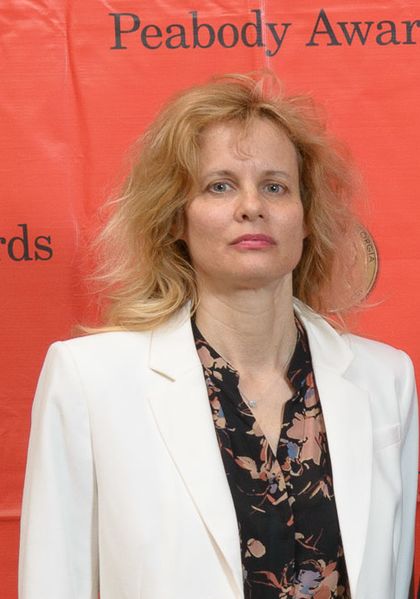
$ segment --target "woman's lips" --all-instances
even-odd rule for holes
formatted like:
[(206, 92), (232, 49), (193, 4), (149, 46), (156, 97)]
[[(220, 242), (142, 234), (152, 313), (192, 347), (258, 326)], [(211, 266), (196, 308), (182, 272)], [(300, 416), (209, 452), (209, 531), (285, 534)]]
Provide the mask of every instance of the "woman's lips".
[(267, 235), (259, 234), (248, 234), (238, 237), (230, 244), (236, 247), (251, 249), (258, 249), (267, 247), (275, 245), (275, 242), (273, 238)]

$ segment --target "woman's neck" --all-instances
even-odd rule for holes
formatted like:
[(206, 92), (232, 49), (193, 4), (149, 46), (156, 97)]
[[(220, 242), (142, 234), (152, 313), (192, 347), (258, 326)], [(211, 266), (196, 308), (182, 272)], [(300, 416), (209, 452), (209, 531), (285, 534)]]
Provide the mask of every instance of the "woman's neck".
[(274, 286), (257, 289), (232, 289), (220, 291), (199, 286), (200, 303), (196, 313), (196, 322), (199, 329), (211, 346), (239, 372), (256, 373), (284, 370), (295, 346), (296, 332), (293, 309), (291, 276)]

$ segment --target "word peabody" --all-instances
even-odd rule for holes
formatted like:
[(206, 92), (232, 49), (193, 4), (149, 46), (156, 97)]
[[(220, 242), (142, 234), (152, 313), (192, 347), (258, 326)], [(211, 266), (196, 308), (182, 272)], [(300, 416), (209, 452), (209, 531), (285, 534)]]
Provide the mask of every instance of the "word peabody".
[(164, 34), (161, 28), (154, 24), (148, 24), (142, 27), (140, 18), (135, 13), (109, 13), (114, 19), (115, 45), (110, 49), (124, 49), (128, 47), (123, 45), (122, 37), (140, 30), (140, 43), (148, 49), (155, 50), (164, 45), (169, 49), (188, 48), (210, 48), (216, 43), (225, 48), (234, 48), (239, 42), (245, 46), (252, 47), (257, 46), (261, 47), (268, 46), (264, 53), (268, 56), (274, 56), (279, 51), (285, 38), (286, 32), (292, 23), (285, 23), (263, 22), (261, 9), (250, 10), (255, 15), (255, 19), (240, 26), (230, 22), (223, 23), (218, 28), (211, 24), (201, 21), (197, 11), (190, 11), (191, 21), (189, 26), (179, 23), (174, 23), (167, 26)]
[[(171, 23), (164, 28), (152, 23), (143, 23), (137, 14), (129, 12), (108, 13), (113, 18), (114, 32), (114, 43), (111, 50), (126, 50), (128, 42), (136, 39), (145, 49), (154, 50), (164, 47), (170, 50), (185, 49), (207, 49), (217, 45), (227, 49), (242, 45), (246, 47), (263, 47), (266, 56), (273, 57), (280, 51), (292, 27), (292, 22), (286, 21), (282, 22), (266, 21), (261, 9), (252, 9), (249, 21), (241, 25), (230, 22), (219, 24), (205, 22), (196, 10), (190, 11), (188, 20), (181, 23)], [(420, 19), (399, 21), (394, 21), (389, 19), (376, 21), (370, 20), (362, 21), (358, 20), (334, 21), (330, 18), (325, 10), (320, 9), (305, 43), (307, 47), (322, 46), (351, 46), (373, 44), (378, 46), (401, 45), (417, 45), (416, 37), (420, 28)]]

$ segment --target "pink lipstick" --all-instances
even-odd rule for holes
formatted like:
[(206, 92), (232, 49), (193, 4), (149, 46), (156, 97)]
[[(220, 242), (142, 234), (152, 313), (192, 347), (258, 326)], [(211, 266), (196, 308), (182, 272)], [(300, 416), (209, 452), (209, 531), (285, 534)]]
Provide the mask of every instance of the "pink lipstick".
[(234, 240), (231, 244), (237, 247), (247, 249), (260, 249), (268, 247), (275, 245), (275, 242), (273, 238), (267, 235), (261, 234), (247, 234), (239, 237)]

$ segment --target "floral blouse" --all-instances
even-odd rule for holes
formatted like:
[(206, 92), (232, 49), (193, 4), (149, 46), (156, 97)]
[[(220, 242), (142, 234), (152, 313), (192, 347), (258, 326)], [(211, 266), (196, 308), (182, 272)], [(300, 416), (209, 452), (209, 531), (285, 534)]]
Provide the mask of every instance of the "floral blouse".
[(259, 425), (238, 389), (239, 373), (209, 345), (192, 321), (197, 352), (202, 363), (217, 437), (237, 516), (240, 537), (245, 599), (351, 599), (334, 496), (331, 465), (323, 416), (314, 377), (307, 336), (301, 323), (296, 319), (298, 334), (295, 349), (286, 374), (295, 393), (285, 404), (281, 432), (276, 454), (272, 450)]

